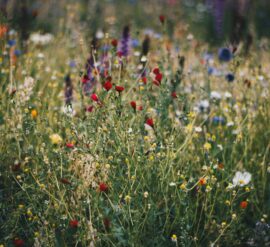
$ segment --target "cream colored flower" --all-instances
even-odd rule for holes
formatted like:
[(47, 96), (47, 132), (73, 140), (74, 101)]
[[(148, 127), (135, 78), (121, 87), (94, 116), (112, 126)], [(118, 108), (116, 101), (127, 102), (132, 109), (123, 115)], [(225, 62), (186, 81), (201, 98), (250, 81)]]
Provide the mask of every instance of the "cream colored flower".
[(61, 143), (62, 141), (62, 139), (60, 135), (56, 134), (52, 134), (51, 136), (50, 134), (50, 139), (52, 143), (53, 144), (57, 145)]

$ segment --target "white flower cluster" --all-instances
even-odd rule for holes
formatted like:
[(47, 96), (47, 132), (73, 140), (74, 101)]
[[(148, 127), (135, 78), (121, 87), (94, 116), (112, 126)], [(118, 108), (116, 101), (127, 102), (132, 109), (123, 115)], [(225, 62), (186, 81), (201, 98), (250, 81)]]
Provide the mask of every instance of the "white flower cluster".
[(39, 45), (46, 45), (50, 43), (54, 38), (54, 36), (53, 35), (49, 33), (45, 34), (36, 33), (32, 33), (30, 36), (29, 40), (33, 43)]
[(31, 96), (33, 92), (33, 90), (35, 83), (34, 79), (31, 77), (26, 77), (24, 83), (18, 87), (18, 92), (16, 94), (18, 101), (20, 104), (24, 104), (28, 101), (29, 101)]

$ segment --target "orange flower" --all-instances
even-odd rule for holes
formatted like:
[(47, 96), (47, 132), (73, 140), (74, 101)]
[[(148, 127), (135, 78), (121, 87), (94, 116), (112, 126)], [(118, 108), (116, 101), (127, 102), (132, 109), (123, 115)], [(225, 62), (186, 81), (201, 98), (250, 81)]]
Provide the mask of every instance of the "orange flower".
[(37, 110), (34, 109), (31, 111), (31, 115), (34, 120), (36, 118), (38, 114)]
[(207, 183), (205, 178), (200, 178), (199, 183), (201, 185), (205, 185)]
[(7, 31), (7, 26), (5, 25), (0, 25), (0, 38), (5, 35), (5, 34)]
[(244, 209), (248, 206), (248, 202), (247, 201), (243, 201), (240, 203), (240, 207), (243, 209)]

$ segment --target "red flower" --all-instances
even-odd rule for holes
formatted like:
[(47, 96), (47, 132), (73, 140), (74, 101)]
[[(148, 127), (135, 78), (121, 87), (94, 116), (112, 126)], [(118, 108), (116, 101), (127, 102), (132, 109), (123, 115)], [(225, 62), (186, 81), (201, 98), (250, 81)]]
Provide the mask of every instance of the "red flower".
[(86, 75), (85, 74), (81, 80), (82, 83), (84, 84), (88, 82), (89, 81), (89, 77)]
[(117, 54), (117, 56), (121, 58), (123, 54), (121, 51), (118, 51)]
[(69, 225), (71, 228), (77, 228), (79, 224), (79, 221), (77, 220), (70, 220)]
[(143, 109), (143, 106), (139, 106), (138, 109), (140, 111), (144, 110)]
[(156, 75), (155, 79), (159, 82), (161, 82), (162, 78), (163, 77), (161, 73), (160, 73), (156, 74)]
[(120, 93), (121, 92), (124, 90), (124, 87), (120, 86), (115, 86), (116, 91)]
[(24, 245), (24, 241), (21, 239), (15, 239), (13, 242), (14, 246), (19, 247), (25, 246)]
[(71, 183), (68, 179), (64, 178), (61, 178), (60, 181), (61, 183), (66, 184), (71, 184)]
[(111, 45), (115, 47), (117, 47), (118, 44), (118, 40), (117, 39), (113, 39), (111, 42)]
[(88, 108), (87, 106), (85, 110), (88, 112), (92, 112), (94, 108), (94, 106), (89, 106)]
[(99, 187), (100, 192), (107, 192), (108, 191), (108, 187), (107, 184), (103, 183), (101, 183), (100, 182)]
[(165, 21), (165, 16), (164, 15), (160, 15), (159, 18), (160, 22), (163, 24)]
[(171, 95), (172, 98), (177, 98), (177, 96), (176, 92), (172, 92)]
[(136, 102), (135, 101), (131, 101), (130, 104), (133, 109), (136, 110)]
[(105, 82), (103, 86), (106, 90), (107, 91), (109, 91), (112, 87), (112, 83), (110, 81), (106, 81), (108, 82)]
[(152, 118), (148, 118), (146, 121), (146, 124), (153, 128), (154, 126), (154, 122)]
[(69, 148), (74, 148), (74, 144), (72, 143), (66, 143), (66, 147)]
[(148, 83), (147, 82), (147, 78), (146, 77), (142, 77), (141, 79), (144, 84)]
[(155, 68), (153, 71), (154, 74), (156, 75), (160, 73), (159, 68)]
[(96, 94), (92, 94), (91, 97), (92, 100), (96, 102), (100, 101), (99, 100), (97, 95)]
[(248, 204), (248, 202), (247, 201), (243, 201), (240, 203), (240, 207), (243, 209), (247, 208)]
[(108, 218), (104, 218), (103, 221), (103, 223), (106, 229), (108, 230), (110, 227), (111, 223), (109, 219)]

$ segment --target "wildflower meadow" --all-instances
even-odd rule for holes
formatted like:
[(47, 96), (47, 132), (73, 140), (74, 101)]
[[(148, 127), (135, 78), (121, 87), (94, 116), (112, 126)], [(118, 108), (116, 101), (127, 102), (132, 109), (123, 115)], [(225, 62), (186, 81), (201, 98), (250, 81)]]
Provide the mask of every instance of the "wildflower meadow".
[(203, 2), (227, 2), (223, 1), (103, 1), (60, 1), (47, 8), (39, 3), (47, 1), (18, 1), (12, 13), (12, 1), (1, 1), (0, 40), (0, 247), (51, 247), (107, 247), (174, 247), (211, 247), (244, 246), (259, 247), (270, 246), (270, 60), (269, 39), (255, 31), (259, 21), (253, 21), (242, 36), (241, 29), (232, 34), (233, 40), (225, 31), (228, 24), (220, 22), (227, 12), (215, 21), (210, 22), (210, 18), (216, 17), (216, 12), (208, 18), (217, 37), (216, 42), (210, 41), (214, 36), (198, 30), (198, 25), (191, 26), (196, 12), (200, 16), (210, 7)]

